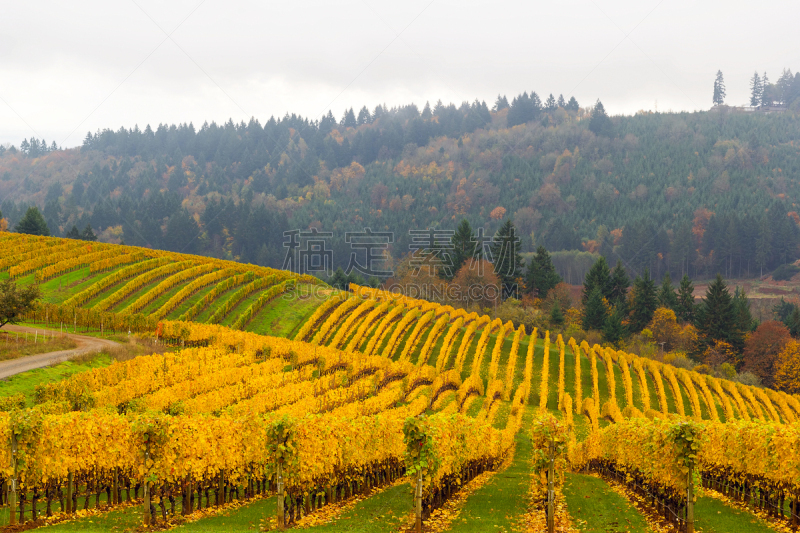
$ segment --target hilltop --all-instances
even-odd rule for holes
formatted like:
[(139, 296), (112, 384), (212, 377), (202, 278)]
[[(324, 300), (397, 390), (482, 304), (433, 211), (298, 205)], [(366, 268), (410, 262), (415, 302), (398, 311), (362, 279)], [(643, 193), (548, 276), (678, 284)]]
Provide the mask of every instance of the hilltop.
[(506, 218), (515, 221), (524, 253), (540, 244), (574, 262), (577, 252), (602, 253), (613, 263), (620, 258), (632, 274), (649, 265), (651, 272), (671, 272), (674, 280), (687, 272), (694, 277), (754, 277), (797, 259), (800, 189), (794, 177), (800, 167), (800, 118), (791, 110), (779, 114), (747, 113), (725, 108), (695, 113), (640, 113), (634, 116), (607, 117), (602, 110), (553, 101), (552, 108), (526, 93), (508, 101), (502, 98), (491, 108), (483, 102), (461, 105), (409, 106), (346, 114), (340, 121), (329, 115), (316, 122), (297, 116), (235, 124), (178, 125), (101, 131), (88, 136), (80, 149), (50, 151), (5, 151), (0, 157), (0, 191), (7, 199), (1, 207), (12, 228), (31, 202), (40, 206), (54, 236), (91, 225), (101, 240), (208, 255), (279, 268), (285, 259), (283, 231), (314, 228), (334, 233), (328, 242), (335, 266), (346, 266), (351, 251), (343, 233), (369, 227), (395, 233), (388, 247), (395, 261), (409, 252), (409, 229), (454, 228), (464, 217), (491, 236)]

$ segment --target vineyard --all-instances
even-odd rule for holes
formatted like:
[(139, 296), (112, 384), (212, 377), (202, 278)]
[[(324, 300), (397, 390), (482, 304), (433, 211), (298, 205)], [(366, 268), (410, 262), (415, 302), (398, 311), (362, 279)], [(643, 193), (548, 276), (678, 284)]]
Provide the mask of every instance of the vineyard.
[[(246, 500), (275, 499), (265, 527), (281, 528), (304, 523), (321, 508), (375, 495), (404, 482), (409, 489), (399, 508), (408, 529), (436, 522), (458, 492), (472, 490), (504, 468), (521, 468), (531, 481), (517, 497), (532, 507), (513, 524), (523, 530), (544, 531), (558, 519), (556, 505), (569, 472), (591, 472), (640, 496), (649, 518), (677, 531), (694, 531), (696, 490), (719, 494), (796, 527), (800, 489), (800, 400), (795, 396), (696, 373), (620, 351), (506, 323), (492, 317), (365, 287), (336, 292), (313, 278), (250, 265), (145, 249), (2, 233), (0, 270), (21, 283), (40, 283), (46, 302), (26, 319), (53, 328), (136, 332), (163, 351), (115, 363), (36, 387), (32, 408), (12, 397), (0, 402), (1, 501), (19, 522), (139, 504), (146, 527), (174, 527), (176, 518)], [(548, 524), (534, 528), (538, 511)], [(313, 296), (304, 296), (304, 287), (318, 287)]]
[[(280, 313), (268, 312), (282, 303), (280, 297), (289, 292), (299, 295), (292, 305), (302, 312), (319, 304), (319, 291), (313, 296), (309, 287), (321, 285), (317, 278), (252, 265), (156, 250), (74, 240), (1, 233), (0, 277), (10, 277), (23, 284), (40, 283), (48, 305), (34, 319), (77, 327), (79, 322), (87, 326), (111, 330), (152, 331), (160, 319), (178, 319), (229, 325), (235, 329), (262, 332), (281, 329), (273, 323)], [(263, 309), (271, 302), (273, 308)]]

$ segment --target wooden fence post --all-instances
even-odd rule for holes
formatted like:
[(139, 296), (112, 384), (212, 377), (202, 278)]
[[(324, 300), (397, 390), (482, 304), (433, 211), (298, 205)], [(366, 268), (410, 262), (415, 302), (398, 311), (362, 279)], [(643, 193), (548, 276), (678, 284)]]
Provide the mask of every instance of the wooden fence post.
[(143, 522), (145, 526), (149, 526), (151, 522), (150, 503), (151, 505), (150, 499), (149, 482), (147, 478), (147, 462), (149, 458), (149, 440), (146, 446), (144, 463), (145, 469), (145, 476), (143, 486), (143, 505), (144, 507)]
[(688, 473), (687, 494), (687, 518), (686, 516), (687, 533), (694, 533), (694, 500), (693, 473), (693, 469), (690, 465)]
[(554, 468), (556, 448), (555, 447), (555, 443), (551, 440), (548, 446), (549, 457), (548, 476), (547, 503), (547, 527), (548, 533), (555, 533), (555, 519), (554, 515), (555, 509), (554, 503), (555, 497), (554, 483), (555, 479), (555, 466)]
[(10, 481), (10, 485), (8, 501), (10, 512), (10, 525), (14, 525), (17, 523), (16, 516), (17, 494), (17, 462), (16, 458), (17, 450), (17, 441), (16, 437), (12, 429), (11, 442), (11, 452), (13, 471), (13, 476)]
[(282, 465), (279, 460), (277, 467), (277, 516), (278, 528), (283, 531), (285, 527), (285, 512), (284, 505), (285, 501), (284, 490), (284, 484), (282, 472)]
[(416, 525), (416, 533), (421, 533), (422, 529), (422, 471), (418, 470), (417, 479), (415, 494), (415, 503)]
[(74, 474), (70, 471), (68, 474), (67, 497), (66, 508), (67, 514), (73, 514), (75, 511), (73, 504), (73, 488)]

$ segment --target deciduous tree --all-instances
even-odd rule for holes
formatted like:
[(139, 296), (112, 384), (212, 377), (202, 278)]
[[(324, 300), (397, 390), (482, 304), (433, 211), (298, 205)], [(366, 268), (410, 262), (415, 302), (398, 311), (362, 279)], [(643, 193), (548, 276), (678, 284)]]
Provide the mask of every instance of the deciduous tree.
[(758, 326), (753, 333), (749, 335), (745, 343), (743, 356), (744, 362), (744, 370), (752, 372), (760, 377), (765, 386), (773, 387), (775, 383), (776, 363), (779, 355), (791, 339), (790, 331), (783, 323), (776, 321), (766, 321)]
[(37, 302), (41, 296), (38, 285), (29, 285), (22, 288), (18, 287), (14, 280), (8, 278), (0, 282), (0, 327), (9, 323), (13, 324), (19, 322), (23, 318), (26, 313), (35, 308)]

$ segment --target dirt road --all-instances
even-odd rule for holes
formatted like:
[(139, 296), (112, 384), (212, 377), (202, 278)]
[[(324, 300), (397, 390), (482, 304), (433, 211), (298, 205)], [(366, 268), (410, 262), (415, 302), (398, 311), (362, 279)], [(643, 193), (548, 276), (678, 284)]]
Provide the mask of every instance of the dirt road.
[[(112, 348), (120, 346), (118, 342), (75, 334), (64, 334), (78, 344), (77, 348), (27, 356), (15, 359), (0, 361), (0, 380), (16, 374), (67, 360), (78, 355), (99, 351), (105, 348)], [(36, 334), (37, 328), (7, 325), (2, 328), (2, 331)]]

